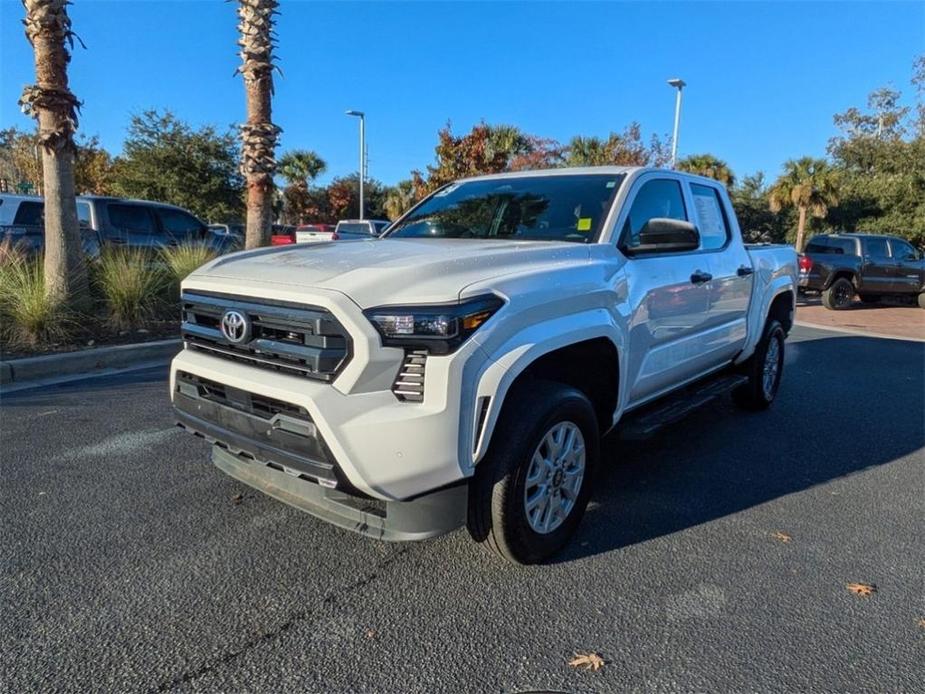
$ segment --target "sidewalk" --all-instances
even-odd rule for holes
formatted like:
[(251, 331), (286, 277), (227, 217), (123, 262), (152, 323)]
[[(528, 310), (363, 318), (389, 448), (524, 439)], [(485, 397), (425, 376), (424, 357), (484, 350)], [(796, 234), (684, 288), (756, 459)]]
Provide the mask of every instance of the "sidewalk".
[(866, 305), (856, 301), (851, 308), (838, 311), (828, 310), (823, 307), (818, 297), (810, 296), (797, 299), (796, 321), (802, 324), (892, 337), (925, 340), (925, 310), (918, 307), (885, 302), (879, 305)]

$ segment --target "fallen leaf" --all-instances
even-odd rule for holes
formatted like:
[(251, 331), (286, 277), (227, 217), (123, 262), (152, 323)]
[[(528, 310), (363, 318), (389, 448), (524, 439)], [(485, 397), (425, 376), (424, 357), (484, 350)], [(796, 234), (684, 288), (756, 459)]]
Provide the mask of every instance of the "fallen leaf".
[(238, 493), (232, 497), (231, 496), (231, 500), (235, 505), (239, 504), (243, 501), (244, 497), (243, 494)]
[(918, 620), (918, 626), (924, 629), (925, 629), (925, 618), (922, 618)]
[(859, 596), (868, 597), (877, 591), (876, 586), (871, 584), (857, 583), (847, 583), (847, 589)]
[(377, 632), (373, 629), (371, 628), (367, 628), (364, 633), (366, 638), (369, 639), (373, 639), (377, 636)]
[(571, 667), (589, 669), (595, 671), (599, 670), (606, 664), (603, 658), (598, 654), (593, 652), (584, 654), (580, 653), (576, 653), (573, 659), (568, 663)]
[(787, 543), (791, 541), (792, 537), (788, 534), (780, 531), (775, 531), (772, 535), (773, 538), (778, 540), (783, 543)]

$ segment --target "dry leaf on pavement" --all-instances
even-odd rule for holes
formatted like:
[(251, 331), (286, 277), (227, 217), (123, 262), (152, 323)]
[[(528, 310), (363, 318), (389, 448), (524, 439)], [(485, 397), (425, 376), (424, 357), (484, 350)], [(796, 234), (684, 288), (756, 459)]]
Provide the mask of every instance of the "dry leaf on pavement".
[(244, 497), (243, 494), (239, 493), (231, 497), (231, 501), (235, 504), (239, 504), (243, 501)]
[(588, 669), (596, 671), (602, 668), (605, 664), (604, 659), (598, 654), (593, 652), (584, 654), (580, 653), (576, 653), (574, 658), (567, 663), (572, 667)]
[(779, 531), (777, 531), (772, 534), (773, 538), (778, 540), (783, 543), (787, 543), (791, 541), (792, 536), (786, 533)]
[(847, 583), (847, 589), (853, 593), (860, 596), (867, 597), (871, 595), (877, 591), (876, 586), (870, 584), (858, 583)]

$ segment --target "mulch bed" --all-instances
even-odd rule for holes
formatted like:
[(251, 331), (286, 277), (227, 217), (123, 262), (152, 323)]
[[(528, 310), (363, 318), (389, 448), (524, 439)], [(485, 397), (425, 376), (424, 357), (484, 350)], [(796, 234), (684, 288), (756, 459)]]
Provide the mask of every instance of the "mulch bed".
[(57, 343), (43, 344), (32, 347), (0, 341), (0, 359), (4, 360), (86, 350), (102, 347), (148, 342), (180, 337), (179, 321), (175, 320), (148, 321), (143, 327), (130, 330), (117, 331), (97, 325), (75, 332), (68, 340)]

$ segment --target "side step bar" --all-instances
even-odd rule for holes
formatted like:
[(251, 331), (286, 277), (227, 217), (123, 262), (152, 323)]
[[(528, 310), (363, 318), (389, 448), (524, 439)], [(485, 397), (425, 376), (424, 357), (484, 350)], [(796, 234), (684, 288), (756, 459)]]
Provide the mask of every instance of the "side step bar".
[(649, 406), (628, 414), (619, 427), (620, 438), (627, 440), (646, 440), (663, 427), (681, 420), (693, 411), (740, 386), (748, 382), (748, 377), (741, 375), (726, 375), (700, 383)]

